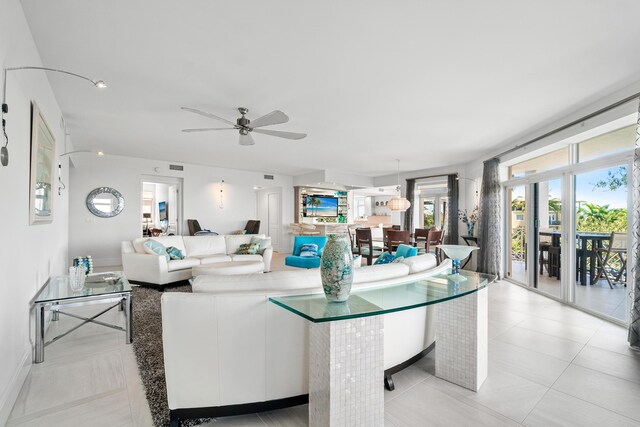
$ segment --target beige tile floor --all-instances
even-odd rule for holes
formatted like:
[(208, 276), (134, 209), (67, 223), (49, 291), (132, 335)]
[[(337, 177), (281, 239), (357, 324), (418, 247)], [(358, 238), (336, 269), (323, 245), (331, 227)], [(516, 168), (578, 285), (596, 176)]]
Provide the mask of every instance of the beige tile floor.
[[(506, 282), (497, 282), (490, 287), (489, 326), (489, 377), (479, 392), (473, 393), (433, 376), (434, 362), (432, 354), (394, 376), (396, 391), (385, 391), (385, 426), (409, 426), (640, 426), (640, 355), (630, 350), (625, 342), (627, 330)], [(151, 426), (150, 415), (131, 346), (124, 344), (124, 333), (90, 324), (46, 348), (45, 363), (33, 366), (10, 416), (8, 426)], [(307, 426), (307, 405), (282, 410), (214, 420), (208, 426)], [(61, 316), (61, 320), (50, 327), (49, 336), (75, 323), (75, 319)], [(122, 313), (109, 312), (110, 320), (122, 322)]]

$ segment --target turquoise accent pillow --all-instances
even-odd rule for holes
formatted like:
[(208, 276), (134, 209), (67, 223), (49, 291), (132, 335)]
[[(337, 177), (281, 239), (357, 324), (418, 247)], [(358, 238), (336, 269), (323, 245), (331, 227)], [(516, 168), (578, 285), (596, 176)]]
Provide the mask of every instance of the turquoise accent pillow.
[(416, 256), (418, 252), (418, 248), (408, 245), (404, 244), (400, 244), (397, 248), (396, 253), (396, 257), (401, 257), (406, 258)]
[(258, 245), (258, 249), (257, 253), (262, 255), (265, 249), (271, 247), (271, 237), (264, 238), (256, 237), (252, 237), (250, 243), (252, 244), (256, 244)]
[(180, 260), (185, 258), (185, 256), (181, 250), (175, 247), (170, 246), (172, 247), (167, 247), (166, 250), (171, 260)]
[(383, 252), (383, 254), (378, 257), (375, 262), (374, 265), (385, 264), (391, 263), (394, 259), (394, 255), (393, 255), (388, 252)]
[(168, 262), (170, 258), (165, 246), (158, 242), (152, 239), (150, 239), (145, 242), (143, 246), (145, 251), (146, 252), (153, 255), (160, 255), (165, 257)]
[(305, 257), (318, 257), (318, 246), (319, 245), (310, 243), (308, 244), (302, 244), (300, 248), (300, 255), (298, 256)]

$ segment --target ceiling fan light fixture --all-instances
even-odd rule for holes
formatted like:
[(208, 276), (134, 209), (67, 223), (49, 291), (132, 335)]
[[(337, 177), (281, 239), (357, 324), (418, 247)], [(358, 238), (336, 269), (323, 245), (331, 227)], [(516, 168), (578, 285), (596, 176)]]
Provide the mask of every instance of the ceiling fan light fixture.
[(107, 88), (107, 84), (102, 80), (96, 80), (98, 81), (93, 81), (94, 85), (99, 89), (105, 89)]

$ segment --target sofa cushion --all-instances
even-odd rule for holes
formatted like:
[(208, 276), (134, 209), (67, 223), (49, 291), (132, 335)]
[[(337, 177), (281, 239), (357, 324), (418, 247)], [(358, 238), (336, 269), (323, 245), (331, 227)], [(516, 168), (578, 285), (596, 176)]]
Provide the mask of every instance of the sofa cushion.
[(258, 253), (262, 254), (266, 248), (272, 247), (271, 237), (252, 236), (250, 242), (253, 244), (259, 244)]
[(252, 243), (252, 238), (257, 237), (263, 238), (265, 236), (263, 235), (227, 235), (223, 237), (225, 238), (226, 252), (228, 254), (235, 254), (238, 250), (241, 244), (248, 244)]
[(428, 254), (420, 255), (413, 257), (403, 259), (403, 263), (409, 267), (409, 274), (413, 274), (427, 270), (436, 267), (437, 263), (436, 257), (430, 253)]
[(144, 243), (150, 238), (146, 237), (142, 237), (144, 238), (138, 238), (133, 240), (132, 243), (136, 253), (144, 254), (147, 253), (144, 249)]
[(244, 243), (246, 244), (241, 244), (240, 246), (235, 253), (230, 253), (231, 256), (231, 254), (244, 255), (253, 255), (257, 254), (259, 248), (259, 244)]
[(217, 254), (219, 255), (199, 256), (193, 258), (201, 259), (200, 260), (201, 265), (212, 264), (212, 263), (223, 262), (227, 262), (232, 261), (232, 260), (231, 256), (226, 255), (222, 254)]
[(294, 243), (293, 252), (292, 250), (292, 255), (296, 256), (300, 255), (302, 245), (312, 243), (318, 245), (318, 256), (320, 256), (327, 241), (327, 236), (295, 236)]
[(185, 258), (184, 252), (177, 248), (173, 246), (169, 247), (167, 247), (167, 252), (172, 260), (181, 260)]
[(234, 261), (263, 261), (263, 259), (261, 255), (256, 254), (250, 255), (234, 254), (230, 256), (233, 262)]
[(205, 275), (199, 276), (194, 279), (192, 288), (194, 293), (201, 292), (230, 293), (236, 293), (250, 291), (268, 291), (287, 292), (299, 290), (307, 291), (313, 289), (322, 292), (320, 273), (319, 269), (313, 269), (309, 270), (297, 270), (277, 271), (266, 274), (249, 274), (229, 276), (219, 276)]
[(318, 244), (309, 243), (301, 245), (300, 250), (300, 255), (298, 256), (305, 257), (318, 257)]
[(166, 247), (162, 244), (153, 239), (149, 239), (143, 244), (144, 249), (147, 254), (164, 256), (168, 262), (170, 260), (170, 256), (167, 252)]
[(353, 270), (353, 283), (359, 283), (374, 282), (406, 276), (409, 274), (409, 267), (403, 263), (390, 263), (392, 264), (375, 265), (354, 269)]
[(195, 258), (186, 258), (173, 260), (168, 261), (168, 271), (172, 271), (181, 270), (189, 268), (200, 265), (200, 260)]
[(201, 236), (182, 236), (186, 250), (186, 257), (197, 257), (213, 255), (226, 255), (226, 251), (225, 236), (217, 235), (205, 235)]
[(183, 240), (183, 236), (159, 236), (151, 238), (162, 244), (166, 247), (170, 247), (172, 246), (180, 249), (184, 254), (185, 250), (185, 246)]
[(316, 256), (317, 257), (308, 257), (296, 256), (292, 255), (285, 258), (285, 265), (300, 268), (304, 268), (311, 269), (320, 267), (320, 262), (321, 258)]
[(409, 245), (404, 244), (400, 244), (397, 248), (396, 253), (396, 257), (401, 257), (406, 258), (413, 257), (417, 255), (417, 248)]
[(395, 256), (388, 252), (383, 252), (377, 259), (374, 264), (374, 265), (378, 265), (391, 263), (394, 260)]

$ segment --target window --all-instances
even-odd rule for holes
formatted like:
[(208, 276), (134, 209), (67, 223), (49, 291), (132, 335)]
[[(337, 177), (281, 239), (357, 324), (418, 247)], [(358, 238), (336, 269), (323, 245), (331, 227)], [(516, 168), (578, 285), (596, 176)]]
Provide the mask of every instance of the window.
[(524, 214), (516, 214), (516, 221), (524, 221), (525, 217), (524, 219)]
[(606, 133), (582, 142), (578, 144), (578, 157), (580, 162), (582, 162), (617, 153), (633, 150), (635, 145), (636, 131), (637, 125), (632, 125)]
[(361, 218), (365, 216), (365, 198), (357, 198), (355, 199), (356, 207), (356, 211), (355, 213), (357, 218)]
[(531, 174), (554, 169), (569, 164), (569, 150), (568, 146), (551, 152), (516, 164), (509, 168), (509, 174), (511, 178), (517, 178), (526, 176)]

